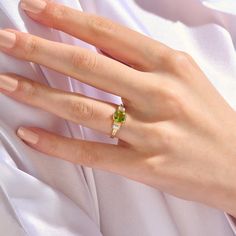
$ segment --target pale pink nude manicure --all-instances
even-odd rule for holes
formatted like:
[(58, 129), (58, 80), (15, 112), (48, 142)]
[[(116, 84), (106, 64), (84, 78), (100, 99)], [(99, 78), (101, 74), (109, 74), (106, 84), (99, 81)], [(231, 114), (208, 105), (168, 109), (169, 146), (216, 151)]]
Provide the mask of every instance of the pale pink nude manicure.
[(15, 33), (14, 33), (7, 31), (4, 30), (0, 30), (0, 47), (6, 48), (8, 49), (12, 48), (15, 44), (16, 41), (16, 37)]
[(32, 13), (37, 14), (43, 11), (45, 8), (47, 4), (46, 1), (42, 0), (21, 0), (20, 5), (22, 9), (28, 11)]
[(5, 75), (0, 75), (0, 88), (9, 92), (11, 92), (15, 91), (18, 85), (18, 80), (15, 79), (15, 78)]
[(39, 140), (39, 135), (28, 129), (23, 127), (20, 127), (17, 131), (17, 135), (22, 139), (27, 142), (32, 144), (36, 144)]

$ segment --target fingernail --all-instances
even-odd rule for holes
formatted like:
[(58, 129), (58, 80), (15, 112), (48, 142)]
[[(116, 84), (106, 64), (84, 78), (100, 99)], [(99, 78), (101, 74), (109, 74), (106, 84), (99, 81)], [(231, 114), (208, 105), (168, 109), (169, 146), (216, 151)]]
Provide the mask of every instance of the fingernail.
[(10, 31), (0, 30), (0, 47), (7, 48), (7, 49), (12, 48), (15, 44), (16, 40), (16, 36), (15, 33), (9, 32)]
[(23, 127), (20, 127), (17, 131), (17, 135), (22, 139), (27, 142), (32, 144), (36, 144), (39, 140), (39, 135), (28, 129)]
[(18, 80), (16, 80), (16, 79), (9, 76), (4, 75), (0, 75), (0, 88), (9, 92), (11, 92), (15, 91), (18, 85)]
[(47, 4), (44, 0), (21, 0), (21, 1), (20, 5), (22, 9), (33, 13), (36, 14), (40, 13), (41, 12), (44, 10)]

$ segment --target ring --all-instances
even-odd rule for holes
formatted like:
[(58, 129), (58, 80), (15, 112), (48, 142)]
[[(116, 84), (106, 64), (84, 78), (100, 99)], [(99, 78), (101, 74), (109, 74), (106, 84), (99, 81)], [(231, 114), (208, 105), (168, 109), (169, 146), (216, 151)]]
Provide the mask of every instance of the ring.
[(126, 115), (125, 108), (123, 104), (120, 104), (116, 110), (113, 115), (113, 123), (112, 127), (111, 138), (114, 138), (118, 130), (120, 129), (121, 125), (125, 123), (126, 119)]

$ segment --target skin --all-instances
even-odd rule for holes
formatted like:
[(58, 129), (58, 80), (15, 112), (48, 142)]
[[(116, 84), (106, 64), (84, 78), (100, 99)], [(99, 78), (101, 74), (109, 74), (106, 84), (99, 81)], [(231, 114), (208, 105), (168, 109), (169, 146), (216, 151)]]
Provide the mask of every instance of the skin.
[[(10, 49), (0, 48), (2, 52), (20, 59), (40, 64), (72, 77), (78, 80), (105, 91), (121, 96), (127, 112), (127, 118), (126, 122), (117, 133), (118, 144), (116, 145), (79, 140), (60, 136), (36, 127), (26, 127), (38, 136), (37, 144), (24, 141), (33, 148), (39, 151), (74, 163), (115, 173), (148, 185), (183, 199), (200, 202), (222, 210), (236, 217), (236, 186), (235, 182), (236, 172), (236, 117), (235, 112), (220, 95), (209, 81), (190, 55), (174, 50), (163, 44), (136, 32), (101, 17), (85, 13), (48, 1), (45, 9), (40, 13), (35, 14), (26, 12), (29, 17), (41, 24), (63, 31), (95, 46), (103, 51), (105, 55), (98, 54), (82, 48), (51, 41), (32, 35), (9, 29), (5, 30), (16, 33), (16, 44)], [(71, 121), (97, 130), (110, 136), (112, 123), (111, 117), (118, 105), (93, 99), (77, 93), (70, 93), (47, 87), (31, 80), (9, 72), (4, 74), (5, 78), (15, 79), (19, 82), (15, 91), (10, 92), (0, 89), (2, 93), (19, 101), (45, 110)]]

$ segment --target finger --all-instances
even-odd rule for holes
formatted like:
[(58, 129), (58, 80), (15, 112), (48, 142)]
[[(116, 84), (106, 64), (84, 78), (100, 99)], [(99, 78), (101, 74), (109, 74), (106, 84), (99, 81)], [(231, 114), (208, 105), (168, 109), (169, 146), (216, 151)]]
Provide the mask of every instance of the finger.
[(9, 31), (4, 30), (0, 30), (0, 50), (1, 50), (15, 57), (40, 64), (57, 71), (75, 78), (90, 85), (125, 98), (132, 100), (139, 95), (139, 91), (142, 87), (139, 72), (125, 65), (107, 57), (80, 47), (73, 46), (51, 41), (32, 35), (13, 30)]
[(50, 27), (63, 31), (91, 44), (92, 44), (113, 57), (137, 69), (145, 71), (149, 71), (156, 67), (163, 54), (170, 48), (146, 36), (111, 21), (102, 17), (82, 12), (50, 1), (34, 0), (21, 0), (21, 7), (26, 10), (29, 16), (35, 20)]
[[(13, 98), (25, 103), (45, 110), (63, 118), (104, 133), (110, 136), (113, 121), (112, 116), (118, 105), (101, 101), (84, 96), (80, 94), (70, 93), (62, 91), (57, 89), (51, 88), (31, 80), (23, 78), (14, 74), (2, 74), (0, 77), (0, 91), (5, 92)], [(133, 123), (127, 115), (126, 123), (122, 127), (117, 133), (116, 137), (127, 141), (131, 139)]]
[(39, 128), (29, 127), (20, 127), (17, 131), (17, 135), (32, 147), (39, 151), (49, 155), (63, 159), (70, 162), (91, 167), (114, 172), (125, 175), (130, 172), (130, 164), (135, 165), (135, 161), (138, 160), (138, 156), (133, 150), (122, 147), (115, 145), (87, 141), (74, 139), (57, 135), (49, 132), (45, 130)]

